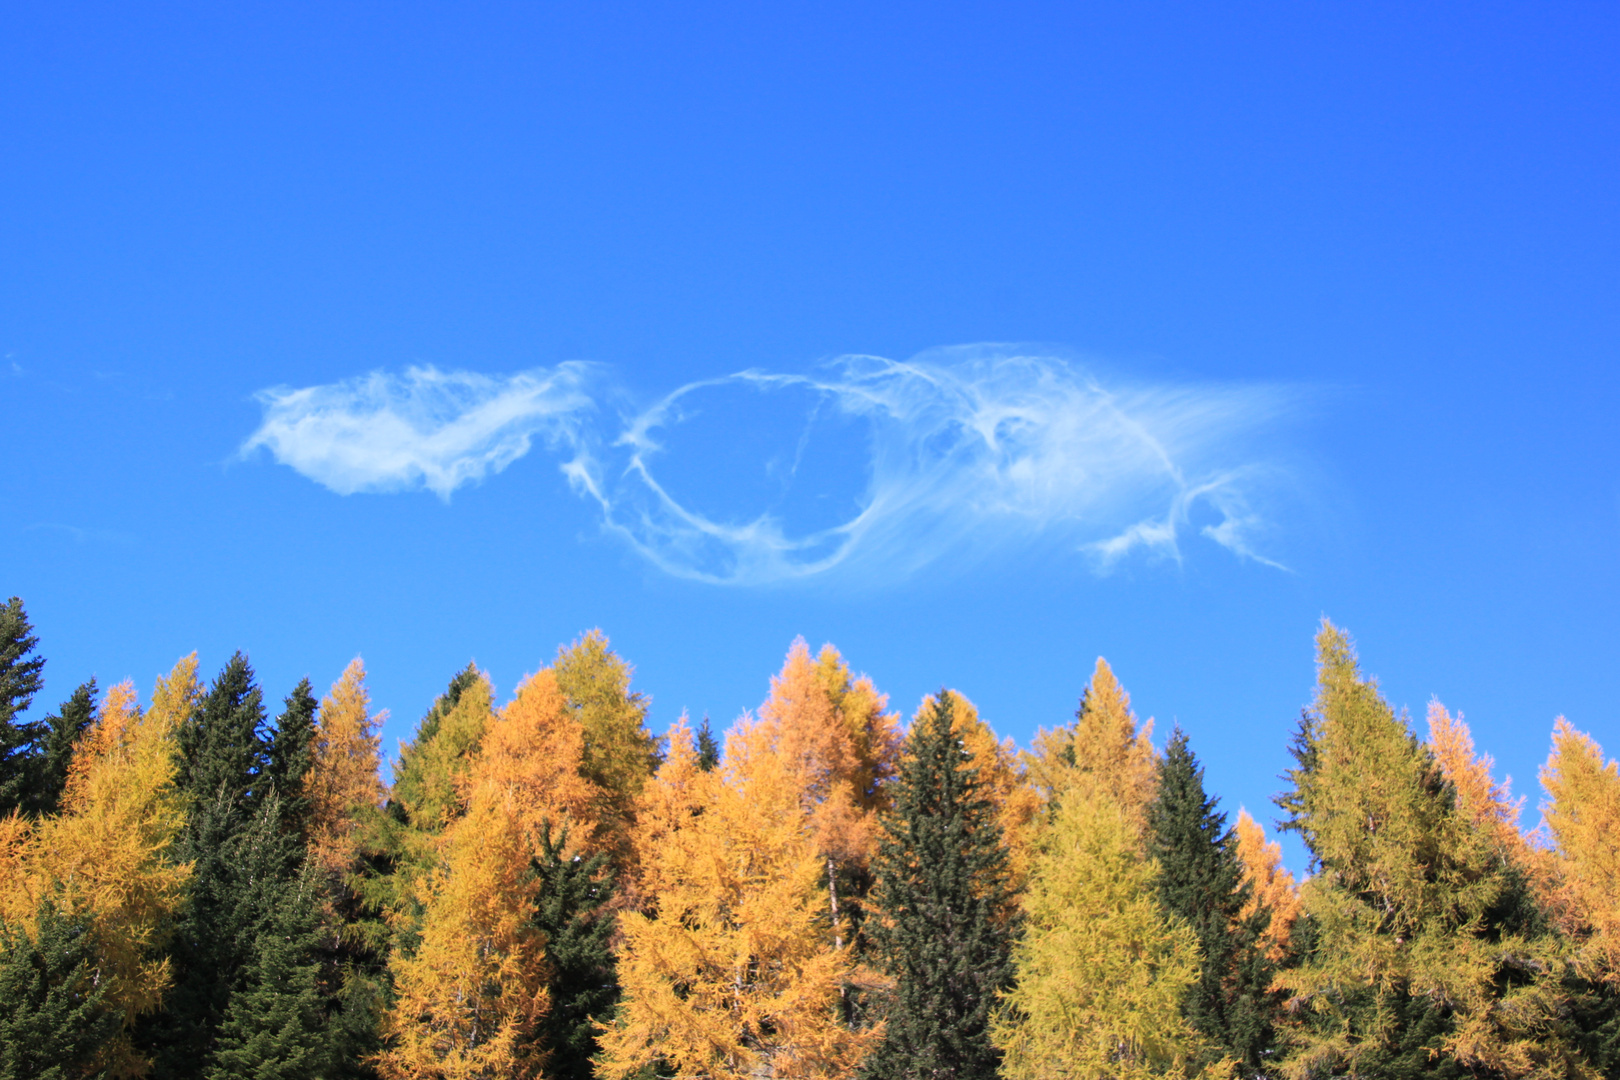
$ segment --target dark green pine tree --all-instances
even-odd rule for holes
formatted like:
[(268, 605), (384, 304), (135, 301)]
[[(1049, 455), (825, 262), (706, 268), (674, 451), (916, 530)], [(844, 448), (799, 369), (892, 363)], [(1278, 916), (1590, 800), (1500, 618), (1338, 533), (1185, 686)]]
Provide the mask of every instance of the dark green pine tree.
[(983, 794), (961, 738), (952, 732), (952, 695), (941, 690), (926, 713), (918, 717), (908, 737), (891, 813), (887, 815), (874, 870), (877, 881), (871, 904), (881, 916), (866, 924), (878, 953), (896, 984), (885, 1039), (869, 1060), (865, 1075), (883, 1080), (962, 1080), (994, 1077), (1001, 1057), (989, 1039), (989, 1020), (998, 993), (1010, 985), (1013, 974), (1010, 952), (1016, 930), (1001, 915), (1010, 908), (1007, 856), (994, 808)]
[(619, 1000), (615, 957), (610, 944), (615, 925), (613, 913), (606, 908), (613, 896), (614, 874), (606, 854), (598, 853), (588, 858), (566, 855), (567, 830), (554, 837), (549, 826), (542, 829), (542, 854), (535, 861), (535, 871), (542, 884), (533, 923), (547, 934), (547, 957), (553, 970), (549, 984), (551, 1006), (537, 1033), (543, 1047), (550, 1051), (546, 1074), (561, 1080), (588, 1080), (593, 1074), (591, 1059), (597, 1052), (596, 1020), (608, 1020)]
[(285, 827), (279, 795), (272, 789), (258, 805), (250, 826), (232, 838), (229, 852), (236, 868), (236, 881), (223, 922), (240, 929), (243, 961), (231, 981), (231, 993), (220, 1020), (204, 1076), (209, 1080), (251, 1077), (255, 1080), (300, 1080), (329, 1075), (331, 1045), (327, 1037), (318, 980), (322, 918), (312, 877), (302, 873), (303, 847), (301, 839)]
[(1159, 769), (1158, 795), (1149, 808), (1148, 852), (1158, 863), (1157, 889), (1162, 906), (1192, 927), (1199, 942), (1200, 973), (1183, 1002), (1183, 1012), (1198, 1031), (1241, 1063), (1243, 1076), (1264, 1076), (1273, 1056), (1273, 1020), (1277, 1003), (1268, 990), (1273, 972), (1260, 939), (1271, 917), (1263, 906), (1245, 918), (1240, 915), (1252, 892), (1244, 879), (1232, 832), (1203, 785), (1203, 773), (1183, 731), (1174, 730)]
[(74, 746), (80, 736), (90, 725), (95, 716), (97, 684), (94, 678), (79, 686), (57, 712), (45, 718), (46, 732), (35, 765), (34, 777), (25, 804), (27, 811), (37, 814), (54, 814), (58, 812), (65, 787)]
[(63, 1080), (102, 1075), (92, 1068), (97, 1052), (119, 1029), (119, 1016), (101, 1007), (106, 985), (97, 985), (92, 968), (93, 957), (85, 923), (62, 915), (48, 902), (38, 913), (36, 937), (0, 923), (0, 1080)]
[(700, 770), (708, 773), (718, 766), (721, 756), (721, 749), (718, 741), (713, 734), (710, 725), (709, 717), (705, 715), (700, 729), (697, 735), (697, 764)]
[(285, 700), (283, 712), (278, 718), (265, 748), (264, 778), (266, 790), (274, 790), (279, 800), (281, 825), (307, 843), (311, 805), (304, 789), (304, 779), (312, 764), (318, 702), (309, 679), (304, 677)]
[(186, 902), (177, 920), (170, 953), (172, 982), (162, 1010), (143, 1023), (142, 1041), (159, 1075), (180, 1078), (201, 1076), (213, 1050), (214, 1039), (246, 957), (246, 929), (234, 921), (241, 883), (234, 863), (236, 839), (253, 821), (249, 805), (257, 794), (258, 775), (264, 763), (262, 696), (246, 658), (238, 651), (217, 676), (197, 711), (177, 731), (181, 761), (179, 784), (189, 803), (188, 819), (177, 843), (177, 859), (194, 864)]
[(20, 718), (41, 688), (44, 658), (32, 654), (38, 643), (20, 598), (13, 596), (0, 610), (0, 817), (27, 806), (31, 790), (35, 784), (40, 746), (47, 733), (47, 725), (41, 721), (24, 721)]

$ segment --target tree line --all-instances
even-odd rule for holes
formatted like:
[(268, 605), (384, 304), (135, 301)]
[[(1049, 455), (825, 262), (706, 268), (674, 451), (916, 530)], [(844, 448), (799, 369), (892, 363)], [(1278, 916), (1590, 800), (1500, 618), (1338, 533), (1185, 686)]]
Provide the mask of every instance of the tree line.
[(570, 644), (503, 703), (475, 664), (457, 672), (380, 779), (379, 724), (357, 659), (320, 700), (306, 678), (272, 711), (240, 652), (205, 685), (195, 655), (182, 658), (141, 705), (133, 685), (81, 685), (55, 713), (27, 720), (45, 665), (21, 600), (0, 608), (0, 1078), (527, 1078), (789, 1077), (934, 1078), (1573, 1078), (1620, 1076), (1620, 766), (1560, 717), (1553, 729), (1542, 826), (1530, 831), (1461, 718), (1431, 703), (1424, 737), (1361, 670), (1348, 635), (1325, 621), (1317, 637), (1318, 690), (1299, 718), (1277, 824), (1300, 835), (1312, 863), (1297, 883), (1258, 821), (1224, 814), (1183, 731), (1157, 746), (1106, 662), (1099, 659), (1071, 722), (1039, 733), (1026, 751), (997, 738), (965, 695), (946, 688), (926, 698), (907, 725), (835, 649), (794, 643), (763, 704), (717, 740), (706, 720), (654, 737), (630, 667), (596, 630)]

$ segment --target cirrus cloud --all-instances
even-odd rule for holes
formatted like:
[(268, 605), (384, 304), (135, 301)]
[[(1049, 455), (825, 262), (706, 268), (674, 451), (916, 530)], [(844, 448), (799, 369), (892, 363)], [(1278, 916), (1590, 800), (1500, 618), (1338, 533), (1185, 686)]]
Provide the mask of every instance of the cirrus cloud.
[[(892, 579), (950, 558), (986, 559), (1039, 545), (1068, 550), (1102, 572), (1135, 555), (1179, 561), (1189, 533), (1243, 558), (1278, 567), (1257, 545), (1269, 522), (1254, 507), (1276, 470), (1253, 452), (1258, 433), (1289, 410), (1295, 396), (1278, 387), (1108, 382), (1047, 351), (975, 346), (931, 351), (901, 362), (873, 356), (843, 356), (804, 374), (751, 370), (683, 385), (642, 409), (609, 414), (600, 403), (620, 399), (599, 368), (573, 363), (500, 377), (413, 367), (400, 377), (377, 373), (329, 386), (263, 391), (264, 423), (243, 445), (244, 454), (262, 446), (277, 460), (340, 493), (426, 488), (446, 499), (455, 488), (499, 471), (542, 441), (566, 458), (558, 464), (576, 491), (599, 509), (604, 530), (671, 575), (715, 584), (761, 585), (814, 577), (836, 570)], [(769, 471), (771, 498), (749, 500), (735, 484), (702, 484), (705, 468), (682, 462), (706, 423), (716, 461)], [(835, 440), (841, 497), (819, 491), (801, 466), (819, 441)], [(758, 458), (730, 442), (752, 409), (777, 408), (763, 428), (783, 452)], [(820, 498), (841, 512), (807, 525), (796, 511)]]

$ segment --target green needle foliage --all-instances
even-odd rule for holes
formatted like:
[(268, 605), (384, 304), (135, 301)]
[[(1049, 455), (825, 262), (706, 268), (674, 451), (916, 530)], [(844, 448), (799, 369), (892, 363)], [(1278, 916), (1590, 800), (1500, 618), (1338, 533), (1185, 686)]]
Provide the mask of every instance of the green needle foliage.
[(1183, 1014), (1201, 1034), (1240, 1063), (1246, 1076), (1264, 1075), (1270, 1061), (1275, 998), (1268, 991), (1273, 972), (1260, 939), (1269, 921), (1269, 910), (1261, 906), (1246, 918), (1240, 916), (1252, 890), (1244, 881), (1234, 836), (1203, 785), (1203, 771), (1179, 727), (1172, 735), (1159, 769), (1157, 796), (1148, 811), (1148, 853), (1157, 863), (1156, 891), (1163, 907), (1191, 927), (1199, 945), (1199, 973), (1183, 1002)]
[(985, 798), (962, 739), (951, 729), (954, 695), (943, 689), (914, 725), (907, 740), (891, 813), (883, 819), (884, 832), (873, 868), (877, 881), (871, 904), (880, 914), (865, 925), (895, 985), (885, 1038), (867, 1065), (867, 1076), (884, 1080), (953, 1080), (994, 1076), (1002, 1056), (990, 1040), (990, 1018), (998, 995), (1012, 983), (1010, 951), (1017, 929), (1003, 917), (1009, 906), (1008, 859), (994, 806)]
[(20, 598), (13, 596), (0, 609), (0, 816), (26, 807), (36, 776), (40, 746), (47, 733), (47, 725), (40, 721), (24, 721), (20, 719), (42, 686), (43, 657), (32, 655), (38, 643)]
[(1301, 888), (1308, 946), (1298, 965), (1284, 970), (1278, 981), (1290, 994), (1292, 1051), (1281, 1072), (1294, 1080), (1331, 1075), (1384, 1076), (1594, 1077), (1598, 1075), (1580, 1052), (1561, 978), (1565, 966), (1521, 875), (1458, 810), (1455, 789), (1444, 779), (1432, 755), (1362, 674), (1348, 636), (1325, 620), (1318, 637), (1319, 691), (1296, 740), (1292, 790), (1279, 800), (1310, 848), (1320, 871)]
[(35, 937), (0, 922), (0, 1080), (60, 1080), (101, 1075), (93, 1068), (98, 1050), (119, 1030), (119, 1015), (101, 1008), (106, 986), (95, 978), (93, 952), (85, 922), (61, 914), (48, 901), (37, 914)]
[(554, 836), (548, 824), (541, 832), (542, 852), (534, 867), (541, 884), (534, 924), (547, 935), (546, 953), (551, 967), (550, 1008), (536, 1032), (544, 1048), (550, 1051), (546, 1072), (559, 1080), (588, 1080), (592, 1075), (592, 1059), (598, 1051), (596, 1021), (610, 1018), (620, 997), (611, 939), (616, 921), (607, 906), (613, 895), (615, 875), (605, 853), (585, 858), (565, 854), (568, 838), (566, 830)]

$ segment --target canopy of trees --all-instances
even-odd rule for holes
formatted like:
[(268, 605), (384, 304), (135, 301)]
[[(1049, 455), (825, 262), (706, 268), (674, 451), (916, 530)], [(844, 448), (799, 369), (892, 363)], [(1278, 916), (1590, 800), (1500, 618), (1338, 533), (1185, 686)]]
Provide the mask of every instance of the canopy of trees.
[(0, 605), (0, 1080), (159, 1076), (213, 1080), (628, 1078), (1068, 1078), (1597, 1080), (1620, 1075), (1620, 764), (1561, 716), (1553, 723), (1541, 825), (1531, 832), (1462, 718), (1433, 701), (1422, 733), (1384, 699), (1344, 631), (1324, 621), (1317, 638), (1317, 691), (1298, 719), (1277, 825), (1300, 835), (1311, 862), (1297, 878), (1255, 816), (1222, 810), (1185, 731), (1158, 745), (1107, 662), (1078, 677), (1074, 720), (1041, 730), (1026, 751), (999, 737), (962, 692), (943, 686), (906, 723), (836, 649), (794, 641), (756, 713), (745, 713), (721, 739), (681, 717), (661, 739), (647, 727), (651, 702), (601, 631), (586, 632), (503, 698), (475, 664), (455, 673), (381, 778), (380, 723), (357, 658), (320, 699), (306, 678), (272, 718), (248, 657), (237, 653), (205, 685), (195, 655), (182, 657), (143, 703), (132, 684), (81, 683), (55, 711), (34, 708), (46, 667), (22, 601)]

